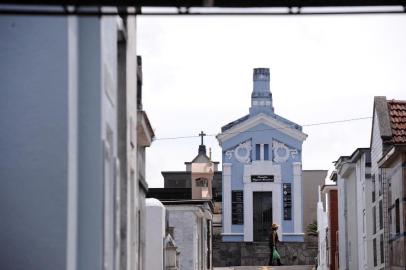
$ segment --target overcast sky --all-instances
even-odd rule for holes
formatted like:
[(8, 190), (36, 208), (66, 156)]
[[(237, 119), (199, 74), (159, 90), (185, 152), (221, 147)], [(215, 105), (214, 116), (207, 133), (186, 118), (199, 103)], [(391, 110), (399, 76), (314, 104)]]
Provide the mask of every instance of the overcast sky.
[[(147, 179), (150, 187), (163, 187), (162, 171), (185, 170), (184, 161), (190, 161), (196, 156), (200, 141), (199, 137), (173, 140), (158, 140), (162, 138), (197, 135), (202, 130), (208, 134), (218, 134), (222, 126), (248, 113), (252, 88), (252, 77), (253, 67), (270, 67), (273, 102), (276, 113), (301, 125), (338, 120), (372, 116), (373, 96), (384, 95), (389, 99), (406, 99), (406, 15), (353, 15), (333, 16), (222, 16), (138, 17), (138, 52), (143, 58), (143, 103), (152, 125), (157, 139), (147, 151)], [(371, 119), (343, 123), (306, 127), (302, 128), (309, 138), (303, 143), (303, 169), (333, 169), (332, 162), (342, 155), (349, 155), (358, 147), (369, 147)], [(213, 159), (221, 162), (221, 149), (214, 136), (206, 136), (205, 141), (207, 148), (211, 147)]]

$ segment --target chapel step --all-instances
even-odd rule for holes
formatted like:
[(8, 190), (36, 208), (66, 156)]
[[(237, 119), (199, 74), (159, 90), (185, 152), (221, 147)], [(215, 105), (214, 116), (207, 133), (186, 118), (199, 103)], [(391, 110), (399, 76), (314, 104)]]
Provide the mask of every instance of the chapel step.
[[(265, 266), (269, 263), (270, 250), (267, 242), (224, 242), (216, 241), (213, 247), (213, 265), (216, 267), (227, 267), (239, 265), (248, 265)], [(317, 254), (317, 247), (314, 247), (308, 243), (304, 242), (283, 242), (278, 245), (278, 250), (283, 264), (295, 266), (300, 265), (298, 269), (307, 269), (304, 265), (310, 265), (315, 263)]]
[(315, 269), (315, 267), (310, 265), (294, 265), (292, 266), (241, 266), (221, 267), (215, 267), (214, 270), (311, 270)]

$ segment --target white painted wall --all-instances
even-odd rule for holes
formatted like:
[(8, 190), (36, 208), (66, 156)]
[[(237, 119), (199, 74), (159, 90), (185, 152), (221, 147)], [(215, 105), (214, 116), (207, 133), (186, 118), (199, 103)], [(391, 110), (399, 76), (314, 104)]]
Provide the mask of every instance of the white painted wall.
[[(2, 151), (8, 162), (0, 162), (7, 167), (1, 169), (3, 182), (2, 189), (2, 199), (14, 205), (13, 209), (20, 209), (17, 221), (11, 216), (2, 218), (8, 221), (0, 231), (8, 232), (6, 240), (0, 235), (1, 242), (5, 244), (9, 240), (17, 250), (7, 249), (13, 256), (0, 256), (8, 262), (0, 261), (2, 267), (8, 268), (9, 263), (16, 269), (101, 269), (104, 258), (108, 260), (106, 269), (111, 269), (114, 258), (113, 244), (114, 232), (114, 219), (112, 215), (113, 195), (105, 189), (114, 183), (113, 158), (116, 154), (116, 117), (114, 104), (108, 104), (105, 94), (107, 89), (114, 100), (116, 93), (115, 69), (116, 53), (116, 37), (115, 18), (57, 17), (2, 16), (0, 32), (3, 39), (0, 46), (3, 56), (1, 65), (2, 97), (2, 115), (12, 115), (3, 124)], [(108, 125), (111, 129), (108, 155), (103, 149)], [(104, 80), (106, 72), (110, 74), (109, 80)], [(17, 184), (21, 187), (17, 190), (10, 188)]]
[(358, 269), (358, 221), (359, 217), (358, 215), (357, 194), (356, 185), (357, 187), (356, 171), (354, 166), (345, 180), (347, 182), (346, 187), (346, 197), (347, 217), (346, 221), (347, 237), (347, 243), (348, 265), (349, 269)]
[[(1, 216), (0, 233), (0, 264), (2, 269), (67, 269), (67, 256), (76, 260), (76, 219), (77, 213), (75, 207), (77, 192), (77, 138), (72, 130), (77, 124), (76, 111), (68, 111), (77, 107), (77, 95), (78, 89), (76, 75), (71, 73), (77, 59), (77, 47), (68, 48), (68, 44), (76, 44), (77, 28), (65, 17), (0, 16), (0, 49), (1, 53), (0, 70), (1, 91), (0, 96), (1, 127), (0, 138), (0, 166), (1, 184), (0, 195), (2, 202), (0, 209)], [(67, 235), (73, 236), (68, 248)], [(67, 188), (72, 188), (70, 193)]]
[[(4, 122), (3, 126), (1, 151), (6, 159), (0, 161), (3, 182), (1, 197), (17, 209), (27, 209), (14, 216), (3, 216), (7, 223), (1, 222), (0, 231), (7, 232), (6, 238), (0, 234), (1, 242), (8, 246), (7, 253), (1, 250), (0, 262), (1, 268), (26, 269), (112, 269), (119, 258), (119, 224), (115, 214), (117, 193), (114, 192), (118, 179), (115, 173), (117, 150), (117, 102), (117, 18), (112, 16), (102, 17), (55, 17), (3, 16), (0, 20), (0, 32), (3, 39), (0, 43), (3, 59), (0, 65), (2, 86), (1, 115), (14, 115)], [(129, 68), (129, 83), (133, 95), (127, 99), (132, 107), (136, 107), (135, 54), (135, 18), (128, 17), (129, 54), (134, 56), (133, 69)], [(17, 183), (20, 189), (13, 188)], [(16, 168), (16, 164), (25, 164)]]
[(366, 223), (366, 195), (365, 197), (366, 189), (366, 182), (365, 175), (367, 170), (365, 166), (366, 158), (364, 153), (358, 160), (356, 164), (355, 172), (356, 182), (356, 195), (357, 215), (356, 213), (357, 221), (357, 238), (358, 248), (357, 246), (358, 254), (358, 269), (368, 269), (367, 262), (367, 246)]
[(147, 198), (146, 201), (146, 237), (145, 264), (148, 270), (164, 270), (164, 249), (165, 227), (165, 208), (159, 200), (151, 198)]
[[(327, 245), (326, 238), (327, 240), (326, 230), (328, 227), (328, 217), (327, 208), (325, 212), (323, 207), (323, 203), (321, 199), (321, 193), (320, 186), (318, 186), (318, 190), (319, 198), (317, 204), (317, 212), (318, 246), (318, 268), (316, 269), (324, 270), (328, 270), (328, 260)], [(327, 198), (327, 193), (326, 195), (326, 208), (327, 206), (328, 205)]]
[[(137, 67), (136, 40), (136, 18), (133, 16), (127, 16), (127, 41), (126, 78), (127, 126), (127, 165), (128, 192), (127, 199), (128, 204), (127, 209), (127, 250), (128, 254), (127, 259), (127, 270), (132, 270), (136, 268), (139, 262), (138, 253), (138, 244), (137, 239), (140, 239), (138, 227), (140, 216), (137, 212), (141, 209), (138, 202), (138, 198), (140, 191), (138, 181), (137, 154), (137, 147), (131, 146), (137, 144), (137, 134), (136, 130), (130, 130), (136, 128), (137, 118), (137, 106), (136, 102), (137, 98), (137, 79), (136, 81)], [(129, 6), (128, 11), (130, 12), (134, 12), (134, 8)]]
[[(366, 269), (372, 269), (373, 267), (373, 257), (372, 234), (372, 182), (371, 178), (367, 179), (366, 178), (365, 185), (365, 194), (364, 192), (365, 200), (365, 207), (366, 211), (365, 222), (365, 235), (364, 239), (366, 243), (365, 245), (366, 253)], [(366, 173), (371, 174), (371, 168), (369, 167), (370, 168), (366, 168)]]
[[(362, 214), (360, 217), (359, 214), (363, 210), (358, 208), (363, 206), (358, 196), (357, 189), (359, 180), (357, 177), (359, 173), (359, 166), (358, 161), (356, 164), (344, 161), (338, 171), (338, 176), (340, 183), (339, 196), (345, 193), (345, 196), (343, 202), (341, 196), (339, 202), (339, 230), (340, 260), (340, 269), (358, 269), (359, 265), (358, 261), (360, 253), (358, 239), (359, 241), (359, 224), (362, 219)], [(344, 208), (344, 218), (341, 219), (341, 213), (340, 206)], [(343, 266), (341, 263), (346, 263)], [(340, 253), (344, 251), (347, 253)]]
[(224, 218), (222, 219), (223, 225), (223, 230), (222, 234), (225, 235), (230, 235), (231, 233), (231, 210), (232, 212), (231, 205), (231, 168), (232, 164), (230, 163), (223, 163), (223, 168), (222, 189), (223, 187), (222, 195), (223, 193), (222, 209)]
[[(368, 152), (364, 150), (356, 150), (351, 158), (338, 165), (338, 176), (339, 196), (344, 196), (344, 198), (340, 197), (339, 204), (339, 235), (340, 269), (366, 269), (370, 269), (368, 265), (368, 257), (371, 256), (369, 247), (373, 243), (369, 243), (367, 231), (368, 217), (368, 209), (370, 204), (370, 196), (367, 197), (369, 176), (370, 168), (366, 166)], [(368, 179), (365, 177), (368, 173)]]
[(338, 212), (339, 220), (338, 225), (339, 231), (338, 235), (339, 241), (339, 270), (347, 270), (347, 252), (346, 222), (347, 217), (346, 204), (346, 184), (345, 180), (338, 175), (337, 179), (338, 193), (338, 198), (340, 198), (338, 201)]

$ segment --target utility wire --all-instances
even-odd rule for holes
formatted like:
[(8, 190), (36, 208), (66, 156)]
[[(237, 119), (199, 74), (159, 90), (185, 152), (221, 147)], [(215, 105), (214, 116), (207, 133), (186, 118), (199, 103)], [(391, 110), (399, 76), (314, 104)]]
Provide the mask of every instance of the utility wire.
[[(361, 120), (372, 119), (372, 117), (359, 117), (357, 118), (345, 119), (341, 120), (329, 121), (325, 122), (321, 122), (306, 124), (305, 124), (300, 127), (308, 127), (326, 125), (335, 124), (340, 123), (357, 121)], [(256, 130), (245, 131), (235, 132), (226, 132), (220, 133), (226, 135), (233, 134), (252, 133), (265, 131), (280, 130), (289, 129), (293, 129), (298, 130), (296, 127), (299, 125), (292, 125), (290, 126), (278, 128), (271, 128)], [(154, 140), (158, 141), (159, 140), (176, 140), (181, 139), (196, 138), (201, 136), (199, 135), (191, 135), (187, 136), (181, 136), (171, 137), (155, 138)], [(218, 134), (208, 134), (205, 136), (214, 137)]]

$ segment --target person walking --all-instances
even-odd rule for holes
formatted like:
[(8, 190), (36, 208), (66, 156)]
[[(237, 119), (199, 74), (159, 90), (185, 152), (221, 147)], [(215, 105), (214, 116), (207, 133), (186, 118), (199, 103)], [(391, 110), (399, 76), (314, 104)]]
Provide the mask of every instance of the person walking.
[(278, 235), (277, 233), (278, 225), (274, 223), (271, 227), (270, 229), (269, 236), (269, 242), (270, 252), (269, 265), (272, 266), (275, 260), (278, 266), (283, 265), (281, 262), (279, 252), (278, 254), (277, 247), (277, 243), (279, 243)]

